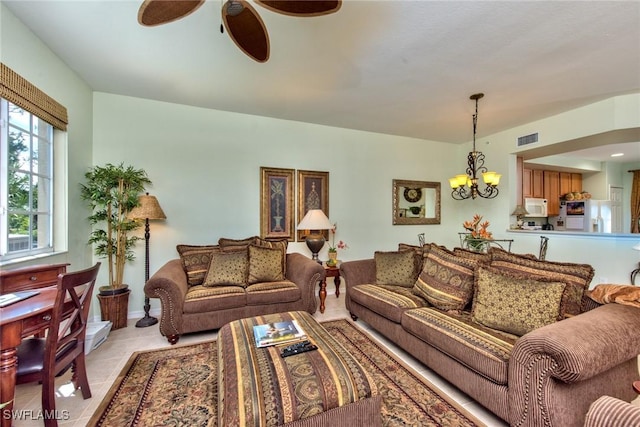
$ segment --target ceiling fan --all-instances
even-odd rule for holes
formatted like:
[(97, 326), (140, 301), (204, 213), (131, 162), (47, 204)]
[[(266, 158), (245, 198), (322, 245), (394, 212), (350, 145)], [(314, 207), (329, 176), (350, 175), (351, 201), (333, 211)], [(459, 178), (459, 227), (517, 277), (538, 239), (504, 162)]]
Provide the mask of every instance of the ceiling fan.
[[(222, 7), (222, 20), (226, 29), (234, 43), (247, 55), (258, 62), (265, 62), (269, 59), (270, 47), (268, 34), (264, 23), (254, 8), (246, 0), (227, 0)], [(138, 22), (145, 26), (155, 26), (171, 22), (187, 16), (202, 6), (205, 0), (144, 0), (138, 12)], [(276, 13), (300, 17), (308, 17), (331, 14), (339, 10), (343, 0), (253, 0), (258, 4)]]

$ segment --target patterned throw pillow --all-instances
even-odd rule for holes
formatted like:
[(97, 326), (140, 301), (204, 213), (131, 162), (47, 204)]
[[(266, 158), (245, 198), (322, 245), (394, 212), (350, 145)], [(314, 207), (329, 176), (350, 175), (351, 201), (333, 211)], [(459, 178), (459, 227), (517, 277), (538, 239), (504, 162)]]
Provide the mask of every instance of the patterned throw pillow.
[(477, 260), (458, 256), (441, 246), (432, 243), (428, 255), (424, 261), (422, 270), (413, 288), (414, 293), (424, 298), (437, 308), (443, 310), (464, 310), (471, 300), (473, 295), (474, 277), (474, 270), (480, 264)]
[(253, 236), (243, 239), (237, 239), (221, 238), (218, 240), (218, 244), (223, 251), (234, 251), (238, 250), (247, 249), (249, 245), (257, 243), (258, 236)]
[(209, 267), (211, 256), (212, 253), (222, 251), (218, 245), (203, 245), (199, 246), (195, 245), (178, 245), (176, 247), (181, 259), (183, 268), (187, 276), (187, 281), (190, 287), (202, 284)]
[(248, 283), (251, 284), (263, 282), (267, 282), (280, 281), (284, 280), (283, 261), (284, 254), (280, 248), (268, 248), (255, 245), (249, 246), (249, 266)]
[(256, 240), (256, 245), (262, 247), (273, 248), (277, 248), (281, 250), (283, 254), (283, 261), (282, 270), (286, 276), (286, 256), (288, 245), (288, 239), (266, 239), (258, 237)]
[(490, 268), (479, 267), (477, 271), (475, 296), (473, 301), (472, 320), (488, 327), (521, 336), (533, 330), (562, 319), (562, 298), (566, 283), (551, 280), (547, 278), (533, 278), (509, 274)]
[(398, 243), (398, 251), (413, 250), (415, 254), (416, 258), (416, 269), (415, 274), (416, 280), (421, 271), (424, 259), (428, 256), (429, 251), (430, 247), (430, 243), (423, 246), (419, 246), (402, 243)]
[(582, 298), (585, 290), (587, 289), (594, 275), (594, 269), (589, 265), (585, 264), (563, 263), (539, 260), (531, 257), (530, 255), (520, 255), (508, 252), (498, 248), (492, 247), (489, 252), (491, 256), (491, 260), (490, 265), (500, 270), (514, 274), (527, 276), (537, 278), (543, 277), (568, 284), (565, 289), (566, 297), (566, 315), (571, 316), (576, 315), (581, 313)]
[(458, 256), (474, 259), (478, 261), (484, 263), (488, 263), (492, 257), (488, 253), (484, 252), (478, 252), (463, 248), (460, 247), (456, 247), (453, 249), (453, 253)]
[(239, 251), (225, 251), (212, 254), (207, 274), (203, 282), (203, 286), (211, 287), (218, 286), (227, 286), (231, 285), (240, 286), (247, 286), (248, 262), (248, 250), (241, 250)]
[(414, 250), (405, 250), (407, 251), (388, 252), (376, 251), (374, 254), (376, 273), (376, 285), (393, 285), (407, 287), (412, 287), (417, 279), (416, 268), (416, 256)]

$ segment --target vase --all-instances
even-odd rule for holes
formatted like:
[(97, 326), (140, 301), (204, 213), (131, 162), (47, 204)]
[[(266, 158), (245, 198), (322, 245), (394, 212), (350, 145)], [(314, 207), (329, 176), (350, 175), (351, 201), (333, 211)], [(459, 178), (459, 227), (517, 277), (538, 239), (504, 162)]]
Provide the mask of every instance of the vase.
[(327, 265), (332, 267), (337, 265), (337, 251), (335, 252), (331, 252), (331, 250), (328, 254), (329, 260), (327, 261)]

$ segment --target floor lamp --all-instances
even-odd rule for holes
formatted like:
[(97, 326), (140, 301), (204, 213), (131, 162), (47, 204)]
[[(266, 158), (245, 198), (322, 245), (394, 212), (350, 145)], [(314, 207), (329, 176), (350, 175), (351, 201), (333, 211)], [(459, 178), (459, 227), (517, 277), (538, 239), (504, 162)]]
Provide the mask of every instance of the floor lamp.
[[(149, 280), (149, 249), (150, 231), (149, 220), (164, 220), (166, 217), (155, 196), (150, 196), (148, 192), (146, 195), (139, 196), (139, 205), (131, 211), (129, 215), (130, 219), (145, 220), (145, 283)], [(136, 322), (136, 327), (147, 327), (155, 324), (158, 322), (157, 318), (149, 316), (150, 304), (150, 298), (145, 294), (144, 305), (145, 316)]]

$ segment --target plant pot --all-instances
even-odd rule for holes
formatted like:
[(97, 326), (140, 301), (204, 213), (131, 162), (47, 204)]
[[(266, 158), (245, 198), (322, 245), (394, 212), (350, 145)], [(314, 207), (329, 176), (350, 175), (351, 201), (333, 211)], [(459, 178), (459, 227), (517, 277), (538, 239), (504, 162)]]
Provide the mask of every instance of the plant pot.
[(337, 252), (328, 252), (329, 261), (328, 259), (327, 264), (327, 265), (332, 267), (337, 265)]
[(128, 306), (128, 302), (130, 291), (127, 286), (124, 291), (111, 295), (104, 295), (100, 294), (96, 297), (100, 300), (101, 316), (101, 321), (112, 321), (112, 330), (122, 328), (127, 326)]
[(124, 293), (128, 291), (128, 285), (124, 284), (117, 287), (112, 287), (107, 285), (99, 287), (99, 295), (103, 296), (107, 296), (118, 295)]

